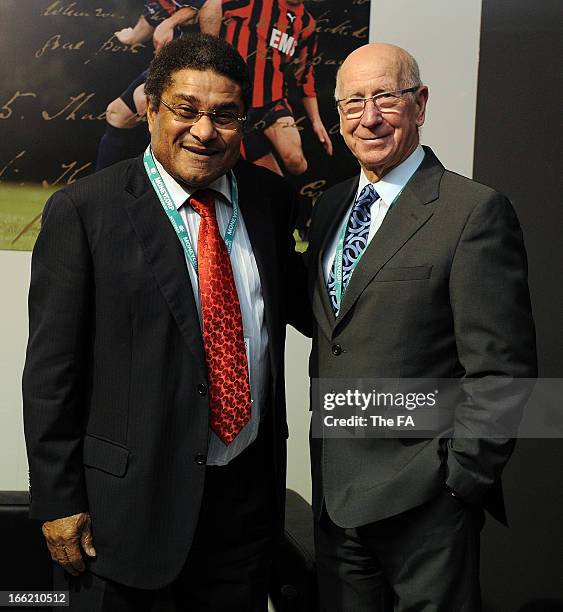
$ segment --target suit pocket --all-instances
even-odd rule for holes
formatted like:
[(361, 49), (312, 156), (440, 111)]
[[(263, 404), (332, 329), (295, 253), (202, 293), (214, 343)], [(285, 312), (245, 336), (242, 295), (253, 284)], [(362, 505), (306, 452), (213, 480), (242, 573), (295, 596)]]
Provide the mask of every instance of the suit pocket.
[(116, 443), (87, 434), (84, 439), (83, 456), (83, 464), (88, 467), (92, 467), (122, 478), (126, 473), (130, 451), (125, 447)]
[(413, 267), (386, 267), (381, 269), (379, 273), (375, 276), (374, 280), (378, 282), (403, 281), (418, 280), (425, 280), (430, 278), (432, 269), (432, 266), (415, 266)]

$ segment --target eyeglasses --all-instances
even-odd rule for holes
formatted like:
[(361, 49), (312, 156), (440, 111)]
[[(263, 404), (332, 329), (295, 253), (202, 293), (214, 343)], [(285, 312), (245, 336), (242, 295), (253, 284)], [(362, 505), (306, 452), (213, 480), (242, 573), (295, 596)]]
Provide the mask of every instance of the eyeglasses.
[(416, 92), (421, 85), (417, 85), (409, 88), (380, 93), (367, 98), (354, 97), (337, 100), (337, 105), (347, 119), (353, 120), (361, 118), (365, 110), (367, 101), (372, 101), (377, 109), (382, 113), (387, 113), (400, 112), (401, 108), (402, 96), (407, 93)]
[(244, 121), (246, 121), (246, 116), (227, 111), (211, 111), (199, 110), (187, 105), (170, 105), (160, 98), (160, 102), (171, 112), (175, 115), (175, 119), (180, 122), (191, 125), (196, 123), (203, 116), (208, 116), (211, 120), (216, 128), (231, 130), (237, 130)]

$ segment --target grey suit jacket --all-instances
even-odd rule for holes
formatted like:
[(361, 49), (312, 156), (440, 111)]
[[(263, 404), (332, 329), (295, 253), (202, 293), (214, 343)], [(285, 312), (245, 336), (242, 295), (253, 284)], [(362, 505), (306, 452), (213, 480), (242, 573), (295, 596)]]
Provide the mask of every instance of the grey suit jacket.
[[(512, 206), (505, 197), (489, 188), (446, 170), (428, 147), (425, 159), (406, 186), (363, 255), (348, 285), (338, 318), (333, 315), (322, 271), (322, 256), (357, 190), (358, 176), (327, 190), (316, 204), (312, 220), (308, 255), (310, 296), (314, 317), (313, 345), (310, 360), (311, 378), (448, 378), (494, 380), (501, 377), (532, 378), (536, 376), (535, 334), (527, 282), (527, 263), (521, 230)], [(485, 410), (492, 420), (497, 409), (491, 386), (470, 385), (466, 399), (454, 407), (454, 438), (410, 439), (312, 439), (311, 447), (315, 513), (318, 518), (324, 503), (333, 522), (344, 527), (353, 527), (389, 517), (421, 504), (449, 486), (470, 503), (483, 503), (499, 520), (506, 520), (499, 476), (515, 445), (512, 439), (455, 438), (455, 432), (471, 427), (470, 410)], [(523, 398), (514, 398), (513, 410), (520, 409)]]

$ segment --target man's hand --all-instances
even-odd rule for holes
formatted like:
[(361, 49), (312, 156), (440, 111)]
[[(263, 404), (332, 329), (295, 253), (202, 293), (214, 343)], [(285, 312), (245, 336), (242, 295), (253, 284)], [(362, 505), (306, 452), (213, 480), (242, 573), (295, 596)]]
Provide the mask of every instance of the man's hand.
[(61, 565), (66, 571), (75, 576), (86, 570), (80, 549), (80, 545), (89, 557), (96, 557), (96, 552), (93, 545), (91, 527), (91, 519), (88, 511), (71, 516), (44, 522), (42, 528), (52, 559)]
[(322, 121), (319, 111), (317, 98), (304, 96), (302, 100), (306, 113), (311, 123), (313, 131), (323, 147), (326, 153), (330, 156), (332, 156), (333, 150), (333, 146), (329, 135)]
[(170, 24), (168, 19), (159, 24), (155, 29), (153, 35), (153, 45), (156, 53), (164, 46), (173, 40), (174, 34), (174, 26)]
[(322, 121), (317, 121), (312, 123), (312, 127), (314, 132), (318, 139), (321, 143), (326, 153), (330, 156), (332, 156), (333, 150), (333, 146), (329, 135)]

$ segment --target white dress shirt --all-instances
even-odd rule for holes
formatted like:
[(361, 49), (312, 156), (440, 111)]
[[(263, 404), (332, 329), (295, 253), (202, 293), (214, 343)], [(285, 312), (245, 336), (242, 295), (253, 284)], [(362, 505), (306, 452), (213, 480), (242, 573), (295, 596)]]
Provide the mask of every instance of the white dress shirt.
[[(225, 465), (238, 455), (256, 439), (260, 422), (261, 413), (265, 408), (267, 385), (270, 372), (268, 349), (268, 337), (264, 317), (264, 304), (258, 270), (243, 217), (241, 212), (230, 256), (235, 284), (239, 299), (242, 317), (244, 338), (247, 351), (251, 396), (252, 400), (251, 419), (242, 429), (231, 444), (225, 445), (210, 428), (209, 433), (209, 442), (207, 460), (207, 465)], [(186, 201), (196, 190), (180, 184), (166, 171), (156, 158), (153, 158), (174, 203), (188, 230), (191, 243), (196, 255), (200, 217)], [(216, 215), (220, 233), (224, 235), (232, 214), (231, 188), (229, 180), (225, 174), (207, 187), (217, 192), (216, 203)], [(187, 268), (191, 282), (201, 325), (201, 304), (199, 290), (198, 276), (190, 262), (186, 259)]]
[[(366, 249), (382, 224), (384, 219), (392, 204), (418, 168), (425, 156), (423, 147), (419, 144), (415, 150), (402, 162), (376, 183), (372, 183), (379, 197), (371, 206), (371, 221)], [(360, 192), (370, 182), (362, 168), (357, 192), (352, 202), (343, 217), (333, 238), (328, 245), (323, 255), (323, 266), (325, 281), (327, 283), (334, 260), (339, 238), (349, 217), (354, 204)]]

